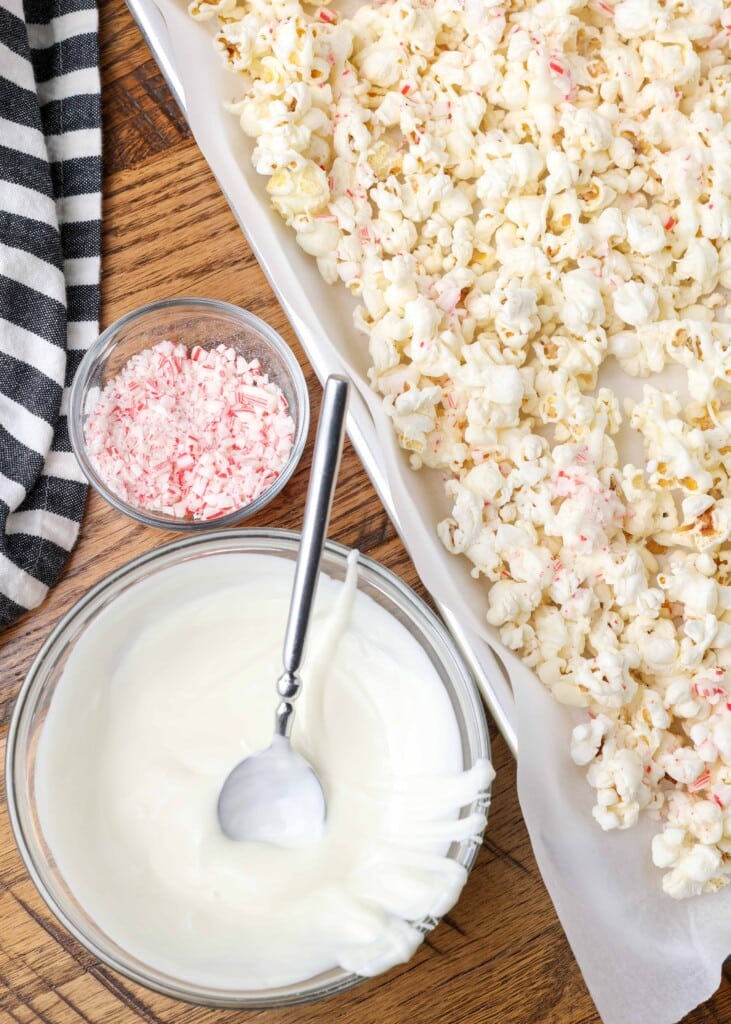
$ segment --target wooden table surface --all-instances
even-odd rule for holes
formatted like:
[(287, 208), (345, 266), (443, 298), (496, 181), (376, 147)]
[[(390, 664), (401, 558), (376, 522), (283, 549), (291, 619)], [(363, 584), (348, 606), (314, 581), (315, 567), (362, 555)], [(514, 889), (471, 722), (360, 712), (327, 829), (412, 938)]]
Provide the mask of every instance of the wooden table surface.
[[(398, 1024), (409, 1019), (424, 1024), (598, 1024), (599, 1020), (537, 870), (517, 800), (515, 765), (501, 737), (491, 725), (496, 777), (488, 833), (461, 900), (407, 964), (324, 1003), (276, 1011), (248, 1011), (245, 1018), (268, 1024)], [(101, 0), (105, 167), (102, 326), (129, 310), (154, 299), (191, 294), (217, 298), (248, 307), (279, 330), (306, 364), (292, 333), (122, 0)], [(13, 841), (3, 800), (0, 810), (0, 1022), (59, 1024), (126, 1024), (140, 1020), (152, 1024), (216, 1024), (244, 1018), (243, 1012), (194, 1008), (150, 992), (113, 973), (67, 935), (46, 908), (25, 871)], [(172, 539), (172, 535), (131, 524), (91, 494), (79, 542), (62, 580), (41, 608), (4, 633), (0, 641), (0, 753), (3, 757), (8, 721), (19, 686), (38, 647), (56, 621), (88, 587), (132, 557)], [(387, 564), (423, 593), (414, 570), (352, 448), (346, 448), (330, 536)], [(250, 524), (297, 528), (310, 467), (308, 454), (281, 496)], [(685, 1024), (731, 1024), (731, 979), (727, 973), (715, 998), (686, 1018)], [(316, 416), (319, 388), (311, 370), (305, 364)]]

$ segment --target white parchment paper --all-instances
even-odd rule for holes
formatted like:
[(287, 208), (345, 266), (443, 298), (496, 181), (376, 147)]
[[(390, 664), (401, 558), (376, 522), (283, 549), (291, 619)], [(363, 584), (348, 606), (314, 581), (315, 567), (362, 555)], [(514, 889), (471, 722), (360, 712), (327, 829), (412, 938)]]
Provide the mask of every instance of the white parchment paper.
[[(567, 753), (574, 713), (554, 702), (531, 671), (502, 646), (496, 632), (485, 624), (486, 590), (470, 576), (468, 565), (442, 549), (434, 526), (448, 510), (435, 474), (412, 472), (367, 381), (368, 345), (351, 325), (352, 299), (344, 289), (327, 286), (269, 205), (262, 180), (250, 163), (251, 142), (241, 132), (236, 118), (223, 109), (223, 102), (236, 97), (238, 80), (222, 67), (210, 41), (215, 26), (193, 23), (178, 0), (155, 0), (168, 28), (176, 69), (183, 87), (189, 122), (200, 147), (245, 230), (259, 260), (273, 284), (309, 357), (349, 372), (368, 405), (379, 440), (379, 462), (384, 468), (409, 550), (426, 588), (500, 655), (509, 672), (517, 706), (519, 748), (518, 793), (538, 865), (604, 1024), (672, 1024), (713, 994), (719, 983), (722, 962), (731, 951), (731, 888), (713, 896), (676, 903), (661, 892), (660, 873), (650, 862), (650, 838), (657, 826), (651, 820), (630, 831), (604, 834), (591, 818), (592, 792)], [(201, 225), (201, 245), (206, 245), (205, 225)], [(246, 307), (248, 296), (243, 292), (237, 299)]]

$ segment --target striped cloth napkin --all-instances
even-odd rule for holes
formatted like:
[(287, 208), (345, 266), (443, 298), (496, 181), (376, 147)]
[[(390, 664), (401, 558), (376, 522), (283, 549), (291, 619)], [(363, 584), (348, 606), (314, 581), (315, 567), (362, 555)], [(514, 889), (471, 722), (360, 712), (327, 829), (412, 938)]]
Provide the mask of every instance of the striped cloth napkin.
[(0, 628), (40, 603), (59, 576), (77, 537), (86, 494), (85, 480), (71, 451), (67, 426), (68, 388), (85, 349), (98, 334), (101, 194), (101, 118), (96, 9), (93, 0), (0, 0)]

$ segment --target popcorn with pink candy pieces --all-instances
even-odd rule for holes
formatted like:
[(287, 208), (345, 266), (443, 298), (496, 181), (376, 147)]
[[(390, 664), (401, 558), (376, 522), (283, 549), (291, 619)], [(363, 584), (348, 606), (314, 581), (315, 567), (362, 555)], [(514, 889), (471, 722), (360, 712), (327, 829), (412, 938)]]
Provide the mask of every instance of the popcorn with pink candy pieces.
[[(370, 379), (412, 468), (436, 470), (451, 508), (436, 530), (447, 550), (468, 560), (487, 592), (487, 622), (578, 720), (571, 750), (594, 792), (594, 818), (602, 829), (626, 829), (650, 815), (659, 823), (652, 853), (668, 895), (681, 899), (731, 884), (731, 304), (731, 15), (723, 0), (391, 0), (359, 4), (353, 15), (297, 0), (189, 0), (191, 17), (219, 21), (214, 45), (240, 85), (230, 109), (253, 142), (252, 160), (274, 207), (330, 284), (340, 283), (358, 301), (353, 323), (367, 339)], [(628, 378), (649, 378), (666, 369), (679, 384), (641, 387)]]

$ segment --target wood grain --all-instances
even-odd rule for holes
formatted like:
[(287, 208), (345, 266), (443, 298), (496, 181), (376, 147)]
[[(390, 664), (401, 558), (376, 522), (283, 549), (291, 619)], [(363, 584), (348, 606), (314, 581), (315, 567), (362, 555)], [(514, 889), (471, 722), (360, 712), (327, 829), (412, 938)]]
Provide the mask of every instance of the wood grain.
[[(234, 302), (250, 307), (281, 331), (305, 364), (292, 333), (122, 1), (101, 0), (105, 162), (103, 276), (103, 325), (145, 301), (193, 293)], [(538, 873), (517, 801), (514, 764), (503, 742), (493, 729), (493, 752), (497, 773), (488, 834), (462, 899), (408, 964), (325, 1003), (274, 1012), (248, 1012), (245, 1019), (266, 1024), (325, 1024), (335, 1018), (343, 1024), (395, 1024), (412, 1019), (422, 1024), (599, 1024), (599, 1020)], [(0, 1023), (40, 1024), (226, 1024), (243, 1018), (243, 1014), (190, 1007), (157, 995), (120, 978), (79, 946), (47, 911), (25, 871), (12, 839), (4, 800), (0, 809)], [(0, 755), (4, 752), (9, 717), (17, 690), (41, 641), (71, 604), (106, 573), (138, 554), (170, 540), (172, 535), (133, 525), (91, 495), (79, 542), (63, 578), (41, 609), (27, 616), (0, 637)], [(346, 450), (330, 535), (385, 562), (424, 595), (413, 568), (352, 449)], [(251, 525), (298, 527), (309, 468), (309, 451), (288, 487)], [(731, 1024), (731, 982), (725, 976), (716, 997), (686, 1018), (684, 1024)], [(313, 396), (319, 392), (311, 369), (305, 367)]]

